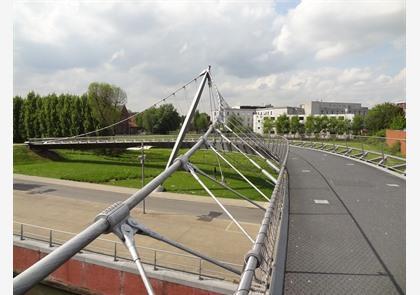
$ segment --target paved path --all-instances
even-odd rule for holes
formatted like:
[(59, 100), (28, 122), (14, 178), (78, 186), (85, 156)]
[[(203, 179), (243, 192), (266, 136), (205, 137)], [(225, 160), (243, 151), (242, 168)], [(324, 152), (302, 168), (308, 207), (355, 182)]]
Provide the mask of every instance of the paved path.
[[(95, 184), (31, 176), (14, 174), (13, 190), (26, 192), (29, 197), (32, 194), (70, 198), (76, 200), (80, 200), (111, 204), (115, 202), (124, 200), (137, 191), (136, 189)], [(230, 219), (215, 202), (212, 198), (203, 196), (195, 196), (183, 194), (171, 193), (162, 192), (164, 193), (154, 193), (146, 199), (146, 209), (158, 212), (166, 212), (197, 216), (202, 216), (202, 218), (212, 218)], [(232, 214), (236, 218), (241, 221), (255, 223), (260, 223), (265, 212), (244, 200), (232, 199), (221, 199), (221, 201)], [(265, 207), (268, 203), (260, 202), (256, 202)]]
[(405, 294), (405, 181), (372, 167), (336, 156), (320, 152), (292, 147), (287, 164), (290, 175), (290, 208), (288, 244), (285, 279), (285, 294)]
[[(174, 240), (211, 257), (236, 264), (239, 270), (243, 262), (244, 256), (251, 247), (251, 243), (214, 202), (211, 198), (178, 194), (162, 193), (154, 193), (147, 201), (147, 214), (142, 214), (141, 205), (130, 212), (132, 216), (150, 228)], [(133, 193), (135, 189), (117, 187), (19, 175), (14, 175), (14, 202), (13, 211), (14, 221), (74, 233), (80, 232), (92, 222), (97, 214), (114, 202), (125, 199)], [(264, 212), (260, 209), (253, 208), (244, 201), (240, 200), (224, 199), (222, 201), (252, 237), (256, 237)], [(198, 264), (197, 260), (160, 252), (157, 256), (157, 263), (162, 265), (190, 271), (197, 271)], [(137, 236), (137, 245), (157, 249), (179, 253), (186, 253), (147, 237)], [(211, 265), (203, 261), (203, 273), (222, 278), (238, 280), (238, 276)], [(114, 243), (97, 240), (88, 246), (90, 250), (113, 255)], [(49, 231), (25, 225), (25, 235), (48, 239)], [(152, 263), (154, 258), (152, 251), (141, 249), (139, 254), (145, 262)], [(54, 233), (54, 241), (64, 241), (69, 239), (71, 235), (60, 233)], [(118, 255), (129, 257), (123, 246), (118, 246)], [(20, 225), (14, 224), (14, 233), (20, 233)], [(102, 238), (116, 240), (114, 235), (103, 235)]]

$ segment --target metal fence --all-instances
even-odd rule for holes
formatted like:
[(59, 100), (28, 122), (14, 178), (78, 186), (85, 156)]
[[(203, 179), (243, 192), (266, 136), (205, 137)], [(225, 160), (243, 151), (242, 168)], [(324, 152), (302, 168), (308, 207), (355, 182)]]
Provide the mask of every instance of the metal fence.
[(387, 141), (393, 140), (397, 142), (406, 140), (378, 137), (355, 136), (351, 138), (347, 137), (341, 138), (317, 138), (302, 140), (290, 140), (291, 145), (325, 151), (347, 157), (367, 162), (374, 165), (385, 168), (391, 171), (404, 175), (406, 174), (406, 159), (402, 157), (400, 152), (397, 148), (389, 147)]
[[(153, 266), (153, 270), (166, 269), (174, 270), (196, 275), (197, 279), (210, 278), (230, 281), (234, 282), (239, 280), (239, 276), (231, 272), (219, 268), (205, 261), (198, 257), (187, 254), (141, 246), (136, 246), (143, 263)], [(68, 232), (40, 226), (18, 222), (13, 222), (13, 235), (17, 237), (21, 240), (27, 239), (44, 242), (53, 248), (61, 245), (76, 235), (76, 233)], [(98, 238), (82, 250), (89, 253), (101, 254), (113, 258), (114, 261), (124, 260), (125, 261), (132, 261), (130, 254), (123, 243), (119, 240), (115, 240), (102, 238)], [(242, 265), (229, 262), (221, 261), (223, 263), (240, 269)]]
[(276, 290), (270, 289), (271, 281), (274, 279), (283, 281), (283, 277), (284, 273), (280, 270), (273, 271), (275, 257), (282, 251), (287, 250), (281, 248), (278, 242), (282, 233), (279, 229), (282, 224), (286, 220), (282, 215), (288, 213), (283, 211), (285, 202), (288, 195), (288, 174), (285, 165), (287, 160), (289, 148), (287, 139), (283, 138), (281, 144), (283, 147), (278, 154), (281, 165), (281, 169), (267, 209), (262, 222), (253, 247), (248, 253), (246, 257), (246, 261), (239, 285), (236, 293), (237, 295), (252, 294), (279, 294), (272, 292)]

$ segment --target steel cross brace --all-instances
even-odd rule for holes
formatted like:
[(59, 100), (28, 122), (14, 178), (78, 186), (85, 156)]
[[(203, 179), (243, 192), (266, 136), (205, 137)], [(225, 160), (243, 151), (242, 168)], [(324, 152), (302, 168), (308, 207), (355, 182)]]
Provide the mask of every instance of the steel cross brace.
[[(113, 228), (112, 232), (120, 238), (124, 243), (130, 252), (131, 255), (138, 268), (143, 281), (149, 294), (154, 294), (153, 291), (142, 266), (136, 250), (135, 245), (134, 235), (137, 234), (144, 235), (165, 243), (182, 250), (186, 252), (218, 266), (224, 269), (239, 275), (241, 275), (241, 271), (235, 268), (217, 260), (202, 254), (166, 237), (148, 228), (144, 225), (134, 219), (130, 215), (127, 218)], [(147, 282), (150, 286), (150, 292), (147, 288)]]

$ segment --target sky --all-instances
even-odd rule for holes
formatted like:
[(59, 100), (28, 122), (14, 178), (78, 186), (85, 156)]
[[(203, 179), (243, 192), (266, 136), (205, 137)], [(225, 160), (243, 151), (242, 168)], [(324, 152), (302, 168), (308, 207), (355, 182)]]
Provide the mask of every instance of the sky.
[(208, 1), (62, 1), (22, 1), (14, 3), (14, 95), (24, 96), (32, 90), (42, 95), (54, 93), (84, 94), (91, 82), (107, 82), (120, 87), (127, 92), (128, 108), (138, 112), (193, 78), (210, 65), (218, 88), (230, 105), (253, 105), (296, 106), (311, 100), (357, 102), (370, 107), (380, 102), (405, 100), (406, 66), (406, 33), (405, 0), (358, 0)]

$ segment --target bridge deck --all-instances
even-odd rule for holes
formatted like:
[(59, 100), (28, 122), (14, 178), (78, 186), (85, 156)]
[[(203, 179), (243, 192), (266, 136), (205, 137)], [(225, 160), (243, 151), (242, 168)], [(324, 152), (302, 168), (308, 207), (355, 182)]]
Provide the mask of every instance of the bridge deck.
[(287, 164), (290, 175), (290, 201), (289, 230), (284, 290), (286, 294), (405, 294), (405, 181), (401, 179), (369, 166), (329, 154), (292, 147)]

